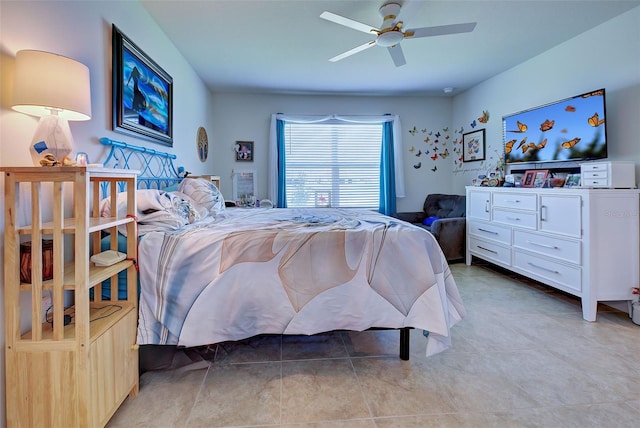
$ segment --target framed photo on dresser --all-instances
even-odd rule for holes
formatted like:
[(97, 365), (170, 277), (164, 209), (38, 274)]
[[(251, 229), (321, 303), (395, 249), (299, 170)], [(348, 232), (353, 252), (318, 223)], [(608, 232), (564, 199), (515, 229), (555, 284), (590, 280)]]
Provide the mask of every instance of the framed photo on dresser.
[(534, 185), (534, 180), (536, 175), (536, 171), (534, 170), (527, 170), (524, 175), (524, 176), (522, 180), (522, 187), (527, 187), (525, 188), (533, 187)]
[(566, 179), (564, 186), (566, 188), (580, 187), (581, 185), (581, 174), (577, 173), (575, 174), (569, 174)]

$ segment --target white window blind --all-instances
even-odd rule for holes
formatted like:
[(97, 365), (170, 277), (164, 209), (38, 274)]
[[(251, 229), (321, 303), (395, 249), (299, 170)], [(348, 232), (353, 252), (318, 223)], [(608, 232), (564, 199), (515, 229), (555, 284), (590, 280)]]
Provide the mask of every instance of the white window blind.
[(382, 138), (382, 124), (325, 123), (285, 123), (286, 198), (288, 207), (319, 207), (378, 208), (379, 204), (380, 178), (380, 162)]

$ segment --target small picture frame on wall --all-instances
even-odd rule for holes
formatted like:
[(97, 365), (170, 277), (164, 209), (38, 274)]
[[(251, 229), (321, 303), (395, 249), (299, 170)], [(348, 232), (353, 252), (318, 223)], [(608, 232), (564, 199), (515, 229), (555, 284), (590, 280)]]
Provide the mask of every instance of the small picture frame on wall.
[(254, 143), (251, 141), (236, 141), (235, 145), (234, 150), (236, 154), (236, 161), (253, 161), (254, 149)]
[(522, 180), (522, 187), (528, 188), (533, 187), (534, 187), (534, 182), (536, 175), (536, 171), (534, 170), (527, 170), (524, 175), (523, 179)]
[(467, 133), (463, 134), (463, 161), (465, 162), (485, 160), (485, 129), (480, 129)]

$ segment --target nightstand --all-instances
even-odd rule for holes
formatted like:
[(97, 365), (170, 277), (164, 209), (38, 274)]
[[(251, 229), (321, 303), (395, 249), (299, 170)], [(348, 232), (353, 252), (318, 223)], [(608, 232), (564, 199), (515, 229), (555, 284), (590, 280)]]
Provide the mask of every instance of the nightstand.
[[(125, 399), (138, 393), (137, 296), (137, 274), (133, 260), (136, 256), (136, 193), (137, 171), (65, 166), (61, 167), (1, 167), (5, 181), (5, 241), (4, 264), (5, 334), (7, 426), (22, 426), (103, 427)], [(109, 266), (97, 266), (88, 259), (98, 251), (102, 231), (109, 231), (115, 236), (116, 228), (121, 225), (127, 226), (127, 258)], [(127, 186), (126, 216), (100, 217), (99, 204), (104, 185), (109, 188), (112, 207), (115, 203), (118, 187), (121, 183)], [(110, 301), (101, 300), (101, 283), (123, 271), (127, 271), (127, 296), (119, 301), (113, 292)], [(29, 239), (31, 256), (27, 263), (31, 275), (21, 279), (20, 241)], [(48, 274), (42, 253), (52, 252), (52, 274)], [(73, 210), (65, 210), (65, 193), (73, 196)], [(25, 293), (31, 296), (32, 306), (23, 307), (20, 302)], [(24, 195), (18, 190), (21, 184), (30, 190), (30, 195)], [(64, 263), (64, 252), (72, 254), (71, 261)], [(71, 294), (73, 298), (73, 306), (64, 305)], [(90, 298), (90, 289), (95, 289), (94, 298)]]

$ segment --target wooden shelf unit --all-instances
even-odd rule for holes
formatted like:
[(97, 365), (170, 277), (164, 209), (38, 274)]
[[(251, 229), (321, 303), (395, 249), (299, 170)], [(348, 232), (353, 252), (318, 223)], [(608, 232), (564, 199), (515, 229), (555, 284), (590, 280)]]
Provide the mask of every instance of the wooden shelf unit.
[[(5, 300), (6, 410), (8, 426), (103, 427), (128, 395), (133, 396), (138, 393), (137, 300), (137, 274), (133, 260), (136, 256), (137, 234), (135, 219), (137, 171), (86, 167), (2, 167), (5, 178)], [(117, 228), (124, 224), (127, 230), (127, 259), (109, 267), (95, 267), (89, 260), (91, 255), (100, 251), (101, 231), (111, 231), (111, 248), (117, 249)], [(112, 207), (116, 207), (116, 194), (126, 186), (126, 217), (100, 217), (99, 206), (102, 193), (107, 188)], [(31, 241), (31, 283), (21, 283), (20, 278), (20, 239)], [(53, 239), (53, 279), (42, 281), (42, 239)], [(30, 325), (22, 325), (20, 294), (30, 294)], [(118, 300), (117, 273), (127, 270), (127, 299)], [(102, 300), (102, 281), (111, 279), (111, 300)], [(51, 309), (43, 307), (43, 298), (49, 292), (51, 296)], [(65, 264), (65, 249), (71, 245), (72, 262)], [(72, 210), (65, 206), (65, 197), (72, 200)], [(18, 213), (27, 213), (27, 219), (18, 218)], [(65, 315), (71, 316), (69, 324), (65, 325)], [(71, 300), (72, 307), (64, 307)], [(29, 224), (20, 225), (20, 219)]]

